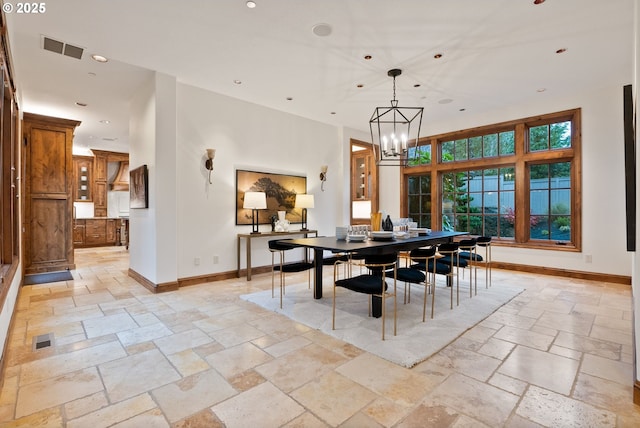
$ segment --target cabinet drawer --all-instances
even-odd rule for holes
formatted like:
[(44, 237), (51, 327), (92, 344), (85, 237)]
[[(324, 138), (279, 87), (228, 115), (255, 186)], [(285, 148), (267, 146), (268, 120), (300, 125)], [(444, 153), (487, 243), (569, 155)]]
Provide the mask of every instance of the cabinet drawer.
[(86, 219), (85, 222), (85, 244), (95, 244), (104, 243), (106, 240), (106, 220), (98, 219)]

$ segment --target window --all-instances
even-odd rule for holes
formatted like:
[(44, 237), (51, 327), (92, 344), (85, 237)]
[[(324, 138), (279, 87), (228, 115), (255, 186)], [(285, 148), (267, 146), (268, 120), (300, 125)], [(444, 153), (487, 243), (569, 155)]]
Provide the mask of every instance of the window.
[(401, 209), (403, 216), (410, 217), (422, 226), (436, 229), (466, 231), (472, 235), (493, 237), (498, 244), (555, 249), (580, 250), (580, 202), (577, 198), (580, 193), (580, 142), (579, 138), (580, 110), (576, 109), (508, 122), (421, 139), (419, 146), (420, 160), (402, 168), (402, 199), (407, 201)]

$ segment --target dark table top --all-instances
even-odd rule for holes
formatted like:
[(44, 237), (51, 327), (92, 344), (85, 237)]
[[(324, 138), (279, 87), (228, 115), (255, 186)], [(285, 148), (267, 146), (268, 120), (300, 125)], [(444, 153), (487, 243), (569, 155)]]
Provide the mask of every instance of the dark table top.
[(335, 236), (331, 237), (288, 239), (287, 243), (293, 245), (311, 248), (319, 250), (326, 250), (336, 252), (351, 252), (382, 253), (392, 251), (397, 251), (422, 247), (438, 243), (450, 241), (457, 236), (468, 235), (468, 232), (456, 232), (432, 231), (430, 235), (414, 237), (404, 239), (384, 240), (369, 240), (358, 242), (342, 240), (338, 240)]

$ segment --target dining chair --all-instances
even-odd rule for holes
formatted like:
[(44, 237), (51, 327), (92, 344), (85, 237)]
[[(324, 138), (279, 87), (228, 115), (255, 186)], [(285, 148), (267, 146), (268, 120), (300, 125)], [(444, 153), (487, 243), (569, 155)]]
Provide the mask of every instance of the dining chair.
[[(456, 280), (456, 304), (459, 305), (459, 267), (462, 265), (458, 255), (459, 245), (455, 242), (450, 242), (446, 243), (439, 244), (437, 251), (442, 257), (436, 262), (448, 266), (447, 280), (447, 284), (451, 286), (451, 299), (450, 308), (453, 309), (453, 276), (455, 275)], [(455, 274), (454, 273), (454, 266), (455, 268)]]
[[(339, 279), (340, 265), (347, 262), (338, 261), (334, 265), (333, 307), (332, 320), (332, 329), (335, 330), (336, 301), (338, 296), (337, 290), (339, 287), (359, 293), (370, 295), (369, 304), (369, 316), (382, 317), (382, 340), (385, 340), (386, 306), (387, 299), (393, 298), (394, 335), (397, 335), (397, 304), (396, 300), (397, 290), (397, 253), (394, 252), (386, 254), (366, 255), (364, 261), (364, 266), (368, 272), (357, 276)], [(391, 292), (386, 280), (390, 270), (393, 272), (393, 289)]]
[(408, 303), (410, 303), (411, 293), (411, 284), (424, 285), (423, 308), (423, 323), (426, 319), (426, 310), (427, 296), (431, 294), (431, 320), (434, 316), (435, 304), (435, 289), (436, 283), (437, 265), (436, 261), (438, 256), (436, 253), (436, 247), (432, 245), (432, 247), (420, 248), (412, 250), (409, 255), (410, 259), (412, 263), (410, 268), (415, 271), (420, 271), (424, 272), (424, 282), (420, 283), (414, 282), (409, 282), (408, 294), (405, 290), (405, 294), (408, 298)]
[(491, 269), (492, 265), (491, 250), (491, 236), (482, 236), (477, 238), (477, 246), (484, 249), (484, 258), (480, 255), (478, 255), (478, 261), (484, 265), (485, 271), (485, 287), (488, 288), (491, 286)]
[[(282, 308), (282, 299), (285, 292), (285, 273), (308, 271), (308, 283), (309, 289), (311, 284), (311, 270), (315, 266), (313, 262), (309, 262), (306, 256), (304, 261), (285, 264), (285, 252), (298, 247), (287, 242), (291, 239), (279, 239), (277, 240), (270, 240), (268, 243), (269, 250), (271, 253), (271, 273), (272, 299), (274, 296), (274, 280), (275, 272), (279, 272), (280, 302), (280, 308)], [(279, 254), (279, 263), (275, 264), (275, 254)]]
[(464, 267), (469, 267), (469, 288), (470, 298), (473, 298), (472, 284), (475, 284), (475, 293), (477, 296), (477, 264), (474, 262), (477, 261), (477, 252), (476, 250), (477, 240), (474, 238), (460, 240), (458, 243), (459, 249), (458, 256), (465, 265)]

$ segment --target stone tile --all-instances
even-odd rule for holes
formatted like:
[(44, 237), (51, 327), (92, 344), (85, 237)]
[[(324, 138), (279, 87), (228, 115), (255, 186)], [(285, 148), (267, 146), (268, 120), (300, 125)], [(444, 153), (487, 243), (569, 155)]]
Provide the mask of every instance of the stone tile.
[(304, 408), (297, 403), (270, 383), (266, 382), (216, 405), (211, 408), (217, 417), (222, 421), (226, 428), (233, 428), (281, 426), (291, 421), (304, 412)]
[(431, 362), (475, 378), (482, 381), (486, 381), (493, 373), (500, 364), (500, 360), (472, 351), (458, 347), (455, 342), (448, 346), (430, 358)]
[(360, 411), (382, 426), (393, 426), (400, 420), (405, 417), (411, 408), (412, 407), (399, 404), (384, 397), (379, 397)]
[(630, 332), (626, 332), (611, 328), (597, 325), (594, 325), (590, 332), (589, 337), (623, 345), (633, 345), (633, 338)]
[(168, 355), (213, 342), (213, 339), (199, 329), (191, 329), (180, 333), (162, 337), (153, 341), (159, 349), (166, 355)]
[(168, 428), (170, 427), (161, 411), (158, 409), (153, 409), (112, 426), (114, 428), (138, 428), (142, 427), (147, 428)]
[(514, 350), (499, 368), (498, 372), (551, 390), (566, 395), (570, 393), (579, 366), (579, 362), (571, 359), (547, 353), (523, 346), (517, 346)]
[(553, 354), (562, 356), (576, 360), (580, 360), (581, 359), (583, 354), (582, 352), (571, 349), (553, 345), (549, 350), (549, 352)]
[(105, 290), (101, 290), (96, 292), (82, 295), (75, 295), (73, 298), (76, 306), (84, 306), (88, 305), (104, 303), (116, 300), (110, 292)]
[(180, 376), (158, 349), (154, 349), (100, 365), (99, 368), (110, 402), (118, 402), (180, 379)]
[(425, 375), (416, 373), (370, 354), (363, 354), (342, 365), (336, 369), (337, 372), (384, 397), (406, 406), (414, 405), (422, 399), (434, 386), (434, 381)]
[(57, 355), (31, 362), (22, 365), (20, 380), (21, 385), (37, 382), (54, 377), (117, 359), (126, 356), (126, 352), (118, 342), (111, 342), (104, 344), (95, 346), (67, 353)]
[(517, 344), (523, 345), (546, 351), (554, 340), (554, 336), (547, 335), (538, 333), (528, 330), (505, 326), (494, 335), (494, 338), (503, 340)]
[(66, 419), (74, 419), (109, 405), (107, 398), (103, 390), (99, 392), (70, 402), (69, 402), (64, 405)]
[(159, 388), (152, 391), (152, 395), (170, 422), (176, 422), (205, 408), (211, 406), (237, 394), (234, 388), (219, 374), (213, 370), (208, 371), (196, 374)]
[(247, 370), (228, 379), (229, 384), (236, 390), (241, 392), (246, 391), (266, 381), (264, 377), (254, 370)]
[(489, 380), (488, 383), (504, 390), (518, 396), (522, 395), (524, 391), (528, 385), (527, 383), (499, 373), (495, 373)]
[[(325, 428), (330, 427), (326, 423), (320, 420), (310, 412), (305, 412), (287, 424), (283, 425), (283, 428)], [(360, 424), (359, 427), (367, 426), (368, 427), (372, 427), (371, 423), (368, 425)], [(341, 427), (345, 428), (347, 427), (344, 423)]]
[(210, 368), (209, 364), (191, 349), (189, 349), (167, 356), (167, 358), (176, 368), (183, 377), (189, 376), (209, 369)]
[(99, 318), (94, 318), (83, 321), (83, 323), (88, 338), (96, 337), (131, 329), (139, 327), (138, 326), (128, 313), (120, 313), (113, 315), (106, 316)]
[(241, 343), (250, 341), (265, 335), (264, 332), (254, 327), (247, 324), (234, 325), (234, 326), (214, 331), (209, 333), (210, 336), (226, 348), (232, 347), (241, 344)]
[(51, 407), (60, 405), (66, 402), (75, 400), (102, 390), (103, 386), (97, 371), (94, 367), (92, 367), (55, 378), (50, 378), (43, 381), (29, 384), (19, 389), (18, 394), (16, 408), (16, 418), (20, 418)]
[(503, 426), (518, 402), (520, 397), (487, 384), (457, 373), (452, 375), (434, 390), (423, 403), (430, 406), (441, 404), (456, 410), (491, 426)]
[(117, 335), (122, 345), (126, 347), (131, 345), (149, 341), (171, 335), (174, 333), (161, 323), (154, 323), (156, 324), (151, 324), (140, 327), (134, 328), (124, 331), (118, 332)]
[(612, 427), (616, 427), (616, 414), (567, 397), (532, 385), (525, 394), (516, 411), (518, 415), (537, 423), (546, 427), (575, 426)]
[(210, 409), (205, 409), (178, 422), (173, 424), (171, 424), (172, 428), (225, 428), (224, 425)]
[(377, 394), (357, 383), (338, 373), (331, 371), (322, 376), (311, 381), (291, 393), (292, 397), (320, 418), (332, 426), (336, 426), (347, 420), (350, 416), (359, 411), (377, 398)]
[(302, 336), (296, 336), (289, 339), (279, 342), (267, 347), (263, 348), (266, 352), (275, 357), (281, 356), (304, 347), (312, 343), (310, 340)]
[(340, 428), (364, 428), (362, 427), (371, 428), (382, 428), (383, 426), (378, 423), (370, 417), (360, 412), (356, 413), (356, 414), (340, 425)]
[(285, 392), (289, 392), (307, 382), (321, 375), (343, 363), (345, 358), (331, 351), (325, 349), (317, 345), (312, 344), (256, 367), (256, 371)]
[(144, 393), (135, 397), (107, 406), (76, 419), (70, 420), (67, 424), (67, 428), (88, 428), (86, 427), (97, 428), (110, 427), (117, 423), (125, 421), (135, 416), (139, 415), (157, 407), (148, 393)]
[(516, 345), (510, 341), (501, 340), (497, 338), (491, 338), (477, 351), (480, 353), (497, 359), (502, 360), (511, 352)]
[(58, 428), (64, 426), (63, 418), (59, 407), (53, 407), (18, 419), (8, 424), (3, 424), (2, 427), (23, 428)]
[(582, 352), (600, 356), (611, 359), (618, 359), (620, 354), (622, 345), (604, 340), (596, 339), (564, 332), (560, 332), (553, 343), (555, 345)]
[(633, 379), (633, 365), (593, 355), (585, 354), (579, 371), (587, 374), (605, 379), (625, 385), (629, 383), (630, 379)]
[(245, 343), (235, 347), (223, 350), (219, 352), (209, 355), (205, 360), (220, 373), (227, 378), (232, 377), (249, 369), (252, 369), (271, 360), (272, 357), (251, 343)]
[(451, 427), (459, 417), (459, 413), (452, 409), (447, 408), (446, 406), (438, 405), (429, 406), (422, 404), (412, 410), (410, 414), (395, 427), (400, 428), (421, 428), (429, 426), (430, 427)]
[(543, 327), (560, 330), (579, 335), (588, 336), (595, 320), (595, 316), (591, 314), (578, 313), (574, 312), (568, 314), (564, 314), (549, 312), (547, 312), (538, 319), (535, 325), (538, 327)]

